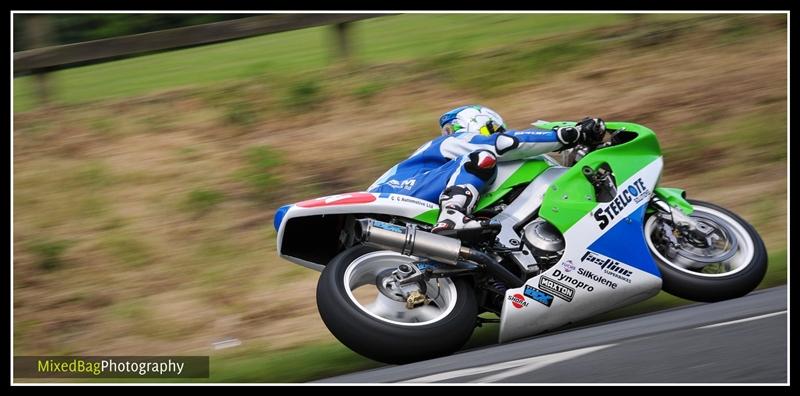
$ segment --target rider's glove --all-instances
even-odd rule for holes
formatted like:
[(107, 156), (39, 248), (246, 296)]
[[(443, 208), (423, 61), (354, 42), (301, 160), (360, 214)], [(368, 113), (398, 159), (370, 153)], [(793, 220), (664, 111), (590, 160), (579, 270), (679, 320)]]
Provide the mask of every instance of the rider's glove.
[(599, 118), (589, 118), (587, 117), (577, 123), (575, 127), (564, 127), (556, 128), (557, 138), (563, 144), (562, 149), (566, 149), (571, 148), (580, 143), (589, 146), (593, 146), (601, 143), (605, 132), (605, 122)]
[(560, 127), (555, 129), (556, 134), (558, 139), (562, 144), (562, 149), (566, 149), (571, 148), (578, 144), (581, 139), (581, 135), (579, 131), (574, 127)]
[(589, 146), (594, 146), (601, 143), (606, 130), (605, 123), (601, 118), (591, 118), (587, 117), (577, 123), (576, 128), (580, 134), (580, 143)]

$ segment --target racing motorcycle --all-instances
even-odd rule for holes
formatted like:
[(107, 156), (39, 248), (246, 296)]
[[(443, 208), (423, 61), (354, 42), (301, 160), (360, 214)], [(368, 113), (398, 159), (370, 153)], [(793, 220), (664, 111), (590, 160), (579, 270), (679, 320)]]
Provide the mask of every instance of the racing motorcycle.
[[(438, 217), (439, 204), (399, 194), (358, 192), (334, 195), (283, 206), (276, 212), (277, 250), (282, 258), (321, 272), (317, 288), (317, 304), (322, 319), (334, 336), (349, 348), (369, 358), (388, 363), (404, 363), (451, 354), (466, 344), (476, 326), (486, 322), (499, 322), (499, 342), (505, 342), (555, 329), (606, 311), (644, 300), (663, 290), (678, 297), (701, 302), (713, 302), (742, 296), (755, 289), (767, 272), (766, 246), (754, 228), (735, 213), (711, 203), (688, 199), (683, 190), (658, 186), (664, 162), (655, 133), (643, 125), (609, 121), (604, 141), (592, 147), (583, 145), (562, 151), (562, 164), (547, 155), (498, 164), (497, 178), (477, 203), (474, 215), (487, 220), (480, 229), (442, 235), (429, 232)], [(576, 125), (572, 122), (537, 122), (532, 125), (545, 129)]]

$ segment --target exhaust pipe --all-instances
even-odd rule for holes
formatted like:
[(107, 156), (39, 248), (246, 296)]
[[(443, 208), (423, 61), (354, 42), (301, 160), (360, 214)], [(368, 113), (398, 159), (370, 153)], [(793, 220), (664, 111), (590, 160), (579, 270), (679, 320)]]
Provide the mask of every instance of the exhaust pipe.
[(404, 255), (420, 256), (453, 265), (457, 264), (461, 247), (461, 241), (457, 239), (426, 232), (411, 228), (369, 219), (357, 220), (356, 227), (356, 233), (361, 236), (361, 240), (366, 244), (398, 252)]
[(525, 284), (525, 280), (518, 277), (488, 255), (480, 251), (464, 247), (461, 248), (461, 257), (468, 260), (473, 261), (484, 266), (487, 270), (499, 280), (505, 283), (509, 287), (518, 288)]
[(361, 219), (356, 222), (356, 233), (365, 244), (398, 252), (408, 256), (420, 256), (448, 264), (455, 265), (461, 260), (467, 260), (475, 262), (485, 267), (490, 273), (510, 287), (519, 287), (523, 285), (525, 280), (519, 278), (486, 254), (480, 251), (461, 246), (461, 240), (418, 230), (416, 228), (387, 223), (370, 219)]

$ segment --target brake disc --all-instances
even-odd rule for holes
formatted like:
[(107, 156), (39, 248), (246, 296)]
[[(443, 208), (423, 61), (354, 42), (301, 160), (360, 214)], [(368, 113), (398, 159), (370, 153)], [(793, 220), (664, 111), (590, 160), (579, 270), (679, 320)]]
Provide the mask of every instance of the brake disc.
[(702, 234), (706, 239), (702, 241), (704, 246), (698, 246), (700, 243), (694, 243), (688, 240), (689, 236), (684, 236), (678, 239), (679, 242), (676, 251), (679, 256), (700, 264), (690, 266), (695, 268), (705, 266), (706, 264), (723, 262), (729, 259), (735, 255), (738, 249), (738, 242), (734, 233), (726, 226), (722, 220), (713, 215), (705, 213), (695, 213), (691, 216), (696, 219), (699, 225), (694, 235)]

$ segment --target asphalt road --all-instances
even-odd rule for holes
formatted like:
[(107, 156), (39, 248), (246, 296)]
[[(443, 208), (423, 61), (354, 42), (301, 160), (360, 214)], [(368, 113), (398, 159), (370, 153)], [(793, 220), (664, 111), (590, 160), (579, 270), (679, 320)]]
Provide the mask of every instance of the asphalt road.
[(783, 286), (754, 292), (742, 298), (710, 304), (697, 304), (606, 323), (539, 336), (510, 343), (474, 349), (446, 357), (399, 366), (391, 366), (325, 379), (317, 382), (340, 383), (560, 383), (787, 383), (787, 288)]

